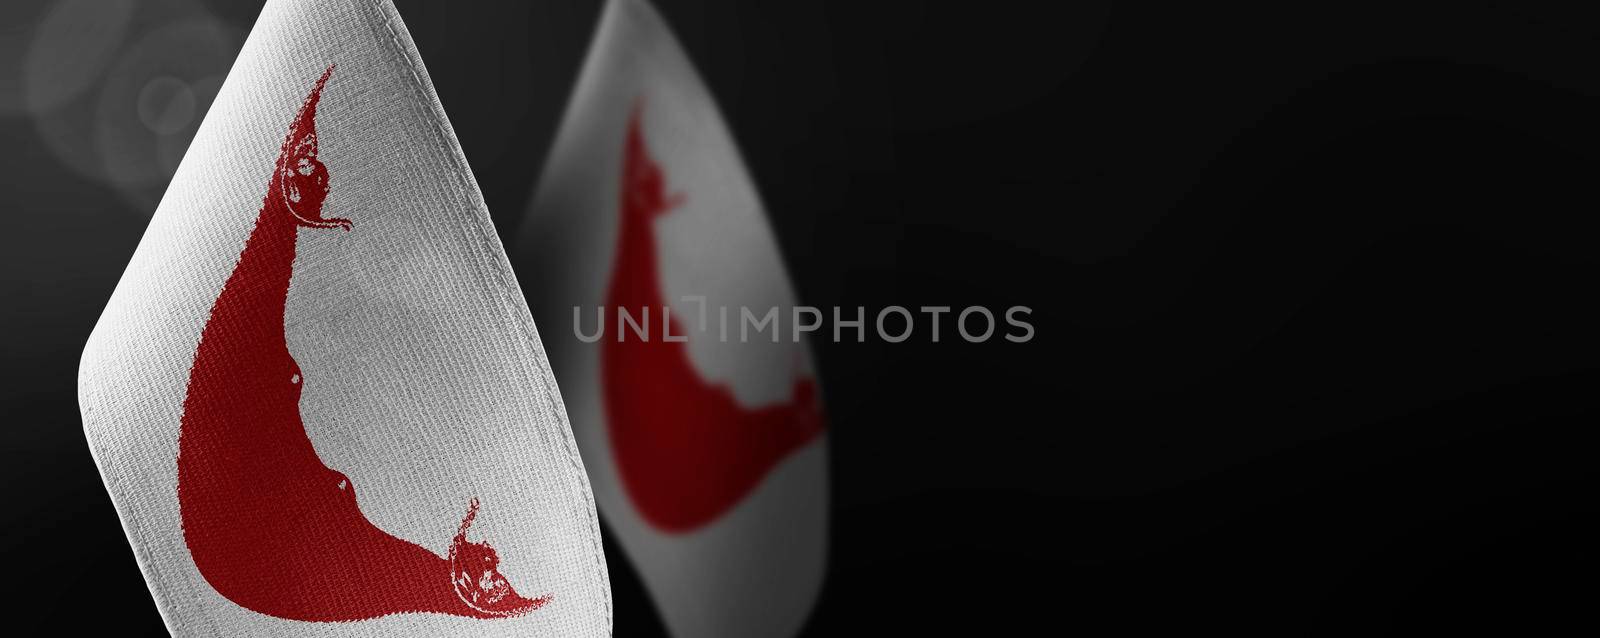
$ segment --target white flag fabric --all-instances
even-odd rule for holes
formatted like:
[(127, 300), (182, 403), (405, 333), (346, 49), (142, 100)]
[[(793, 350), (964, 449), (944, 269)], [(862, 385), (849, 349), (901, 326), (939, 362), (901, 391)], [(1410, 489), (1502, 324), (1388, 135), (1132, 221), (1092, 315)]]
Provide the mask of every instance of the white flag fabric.
[(791, 329), (792, 288), (754, 186), (708, 91), (659, 15), (641, 0), (609, 1), (514, 249), (520, 270), (536, 274), (528, 291), (566, 398), (604, 521), (637, 569), (671, 633), (685, 637), (759, 637), (792, 635), (802, 627), (821, 585), (825, 566), (827, 514), (826, 436), (819, 391), (806, 345)]
[(409, 35), (389, 0), (273, 0), (267, 3), (85, 348), (78, 382), (87, 438), (162, 617), (176, 636), (602, 636), (611, 633), (610, 591), (591, 490), (542, 346), (472, 175)]

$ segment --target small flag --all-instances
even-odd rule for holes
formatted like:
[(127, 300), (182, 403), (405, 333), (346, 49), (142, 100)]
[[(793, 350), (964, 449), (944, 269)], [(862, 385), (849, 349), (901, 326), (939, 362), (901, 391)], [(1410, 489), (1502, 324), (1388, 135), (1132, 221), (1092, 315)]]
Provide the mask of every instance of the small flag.
[(530, 277), (528, 292), (564, 391), (603, 518), (639, 572), (672, 634), (687, 637), (789, 636), (800, 630), (818, 593), (825, 565), (827, 510), (825, 427), (819, 388), (804, 339), (790, 329), (794, 295), (761, 203), (712, 98), (660, 16), (642, 0), (609, 1), (516, 246), (518, 265)]
[(80, 399), (89, 443), (167, 627), (178, 636), (442, 636), (609, 635), (611, 623), (609, 584), (589, 485), (541, 344), (474, 181), (409, 35), (389, 0), (269, 1), (179, 169), (85, 349), (80, 370)]

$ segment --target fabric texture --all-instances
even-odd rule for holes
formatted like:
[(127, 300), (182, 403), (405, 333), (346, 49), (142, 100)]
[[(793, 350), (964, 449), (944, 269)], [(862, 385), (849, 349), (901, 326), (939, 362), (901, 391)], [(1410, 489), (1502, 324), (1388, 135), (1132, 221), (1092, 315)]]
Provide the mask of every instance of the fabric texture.
[[(609, 636), (612, 615), (609, 585), (590, 485), (539, 337), (474, 180), (410, 37), (389, 0), (273, 0), (267, 4), (167, 191), (84, 351), (79, 380), (85, 435), (168, 630), (178, 636)], [(314, 579), (292, 571), (331, 547), (359, 547), (382, 568), (421, 575), (412, 584), (333, 561)], [(247, 495), (258, 507), (232, 507), (216, 494)], [(282, 338), (279, 360), (240, 353), (272, 350), (272, 339)], [(252, 547), (297, 553), (276, 560), (251, 554)], [(285, 490), (287, 480), (310, 475), (307, 490)], [(314, 589), (324, 581), (355, 584), (338, 592)], [(252, 578), (279, 578), (281, 596)]]

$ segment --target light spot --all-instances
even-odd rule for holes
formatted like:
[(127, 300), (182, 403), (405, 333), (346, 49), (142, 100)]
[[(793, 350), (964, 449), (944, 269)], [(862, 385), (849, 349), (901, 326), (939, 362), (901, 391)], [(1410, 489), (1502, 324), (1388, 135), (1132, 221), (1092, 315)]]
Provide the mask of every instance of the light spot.
[(136, 110), (138, 117), (147, 129), (159, 135), (173, 135), (186, 130), (198, 112), (198, 99), (190, 86), (180, 79), (168, 76), (153, 78), (141, 88), (137, 97)]

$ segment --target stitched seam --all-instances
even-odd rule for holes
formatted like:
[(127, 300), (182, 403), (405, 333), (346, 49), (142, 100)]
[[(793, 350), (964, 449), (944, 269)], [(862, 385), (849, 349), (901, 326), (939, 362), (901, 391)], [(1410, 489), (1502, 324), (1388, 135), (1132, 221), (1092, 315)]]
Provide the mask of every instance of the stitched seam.
[(504, 263), (495, 253), (493, 231), (484, 227), (488, 209), (476, 189), (459, 145), (450, 143), (453, 137), (442, 121), (442, 107), (435, 96), (430, 94), (410, 53), (393, 25), (400, 16), (388, 0), (371, 0), (368, 4), (389, 34), (389, 42), (411, 76), (413, 88), (430, 111), (428, 120), (434, 134), (453, 164), (458, 186), (474, 208), (469, 216), (472, 229), (476, 231), (480, 272), (488, 260), (487, 268), (500, 288), (499, 304), (502, 315), (518, 328), (537, 365), (525, 360), (521, 363), (540, 379), (546, 409), (560, 427), (566, 462), (577, 478), (575, 485), (571, 479), (565, 481), (581, 502), (587, 502), (588, 525), (595, 571), (601, 584), (600, 603), (609, 632), (613, 621), (611, 594), (591, 488), (587, 490), (588, 482), (564, 407), (555, 401), (558, 392), (548, 362), (541, 356), (542, 348), (531, 319), (515, 312), (520, 291), (513, 283)]
[[(95, 411), (96, 397), (88, 382), (89, 376), (86, 371), (80, 370), (78, 379), (81, 412), (92, 457), (99, 467), (103, 478), (113, 498), (114, 507), (127, 532), (136, 561), (146, 576), (148, 588), (165, 623), (174, 635), (187, 635), (185, 617), (172, 608), (173, 601), (164, 592), (161, 584), (172, 582), (162, 577), (161, 561), (151, 560), (149, 550), (150, 542), (137, 514), (133, 511), (131, 494), (121, 480), (116, 463), (100, 441), (109, 433), (99, 419), (91, 416)], [(99, 435), (91, 434), (87, 428), (93, 428)], [(211, 620), (208, 614), (201, 613), (207, 620)], [(222, 635), (214, 630), (213, 635)]]

